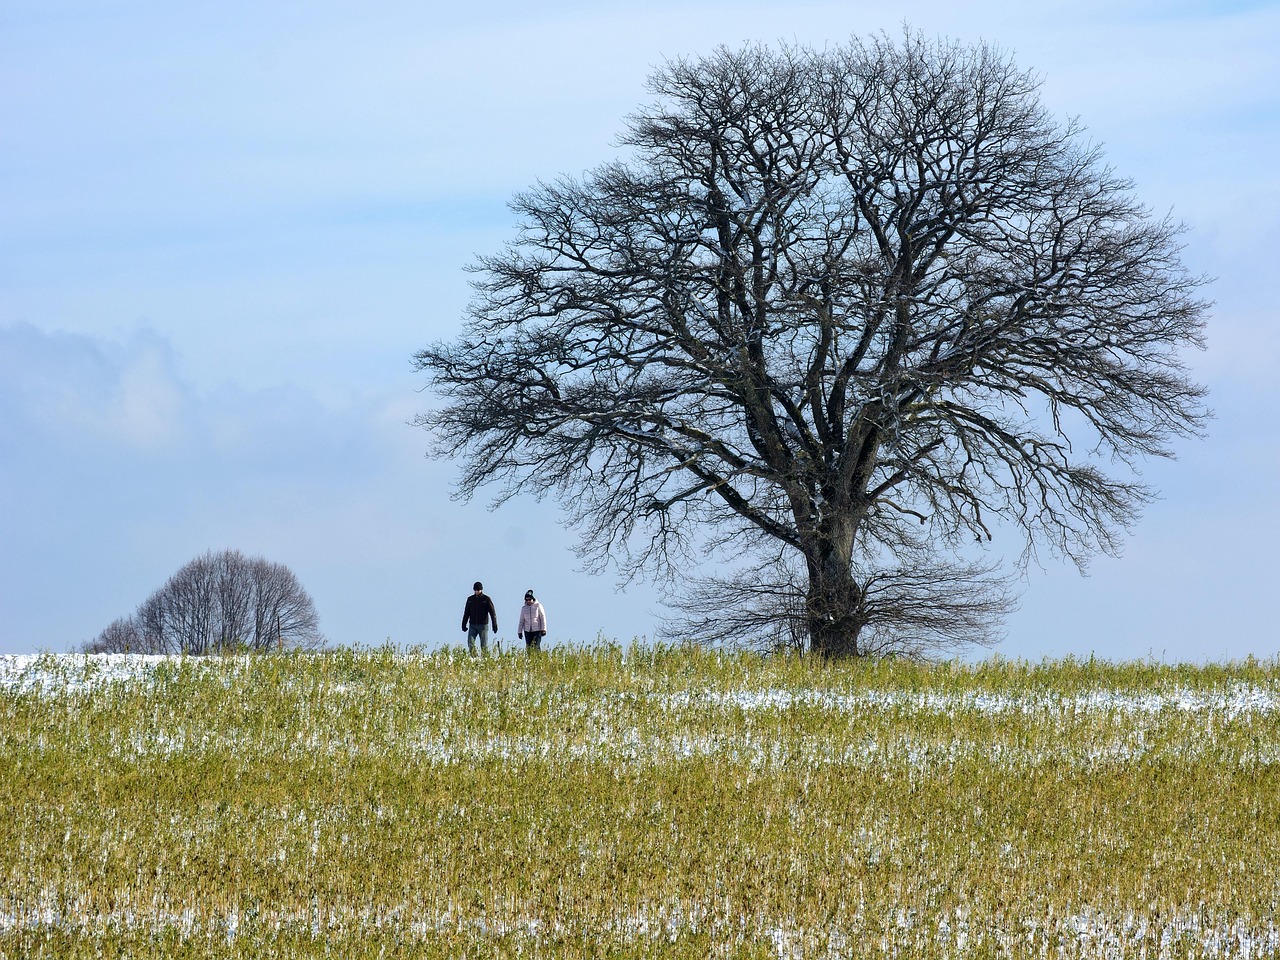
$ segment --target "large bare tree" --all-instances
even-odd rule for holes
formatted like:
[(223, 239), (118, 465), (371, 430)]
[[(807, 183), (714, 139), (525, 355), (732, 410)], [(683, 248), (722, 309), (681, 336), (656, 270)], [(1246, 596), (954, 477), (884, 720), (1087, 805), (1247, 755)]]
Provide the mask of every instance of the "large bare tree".
[[(477, 292), (464, 335), (416, 354), (442, 404), (415, 421), (433, 433), (433, 453), (461, 463), (461, 497), (494, 483), (498, 503), (522, 492), (557, 495), (580, 530), (585, 558), (623, 572), (681, 573), (707, 547), (803, 570), (804, 634), (811, 650), (834, 656), (866, 653), (869, 638), (929, 632), (924, 607), (951, 593), (990, 589), (964, 545), (1015, 532), (1022, 556), (1044, 548), (1080, 562), (1098, 550), (1111, 551), (1150, 495), (1135, 469), (1145, 457), (1171, 455), (1169, 440), (1203, 427), (1203, 389), (1190, 381), (1180, 354), (1200, 342), (1207, 306), (1180, 260), (1180, 223), (1150, 214), (1074, 122), (1056, 123), (1040, 103), (1037, 80), (995, 49), (929, 41), (909, 32), (822, 50), (753, 47), (665, 65), (650, 79), (655, 101), (630, 119), (621, 141), (629, 156), (581, 176), (539, 184), (512, 201), (521, 229), (507, 250), (477, 261)], [(875, 587), (891, 573), (901, 587), (877, 607)], [(971, 609), (996, 614), (1005, 602), (988, 591)]]
[(290, 568), (258, 557), (249, 558), (239, 551), (227, 550), (216, 553), (210, 551), (186, 564), (143, 603), (131, 617), (117, 619), (84, 647), (87, 652), (177, 653), (195, 655), (242, 651), (259, 652), (287, 649), (312, 649), (322, 644), (314, 602)]

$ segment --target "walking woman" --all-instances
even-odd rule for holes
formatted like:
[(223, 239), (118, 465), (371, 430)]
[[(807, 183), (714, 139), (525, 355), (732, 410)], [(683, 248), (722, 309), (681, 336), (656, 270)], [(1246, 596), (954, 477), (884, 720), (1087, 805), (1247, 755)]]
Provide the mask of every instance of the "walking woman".
[(532, 590), (528, 590), (525, 595), (518, 622), (518, 636), (525, 640), (527, 652), (540, 650), (540, 644), (547, 631), (545, 611), (541, 603), (537, 601)]

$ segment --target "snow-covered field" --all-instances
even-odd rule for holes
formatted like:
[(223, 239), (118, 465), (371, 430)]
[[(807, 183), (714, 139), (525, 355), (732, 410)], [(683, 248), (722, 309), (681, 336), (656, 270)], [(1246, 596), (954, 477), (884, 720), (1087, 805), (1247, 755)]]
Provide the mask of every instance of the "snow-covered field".
[(338, 653), (321, 656), (207, 659), (124, 656), (0, 657), (0, 880), (0, 956), (163, 956), (177, 947), (199, 956), (322, 955), (773, 956), (1280, 957), (1280, 670), (1272, 663), (1203, 668), (1093, 665), (814, 665), (695, 653), (610, 650), (476, 661), (450, 654)]

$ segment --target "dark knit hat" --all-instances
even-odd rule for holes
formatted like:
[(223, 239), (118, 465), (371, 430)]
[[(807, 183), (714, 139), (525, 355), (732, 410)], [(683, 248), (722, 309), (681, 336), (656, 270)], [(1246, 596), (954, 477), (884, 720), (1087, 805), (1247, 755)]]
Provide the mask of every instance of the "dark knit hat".
[(536, 599), (532, 590), (531, 589), (525, 592), (525, 600), (532, 599)]
[(478, 591), (483, 590), (483, 585), (480, 581), (476, 581), (473, 586), (473, 590)]

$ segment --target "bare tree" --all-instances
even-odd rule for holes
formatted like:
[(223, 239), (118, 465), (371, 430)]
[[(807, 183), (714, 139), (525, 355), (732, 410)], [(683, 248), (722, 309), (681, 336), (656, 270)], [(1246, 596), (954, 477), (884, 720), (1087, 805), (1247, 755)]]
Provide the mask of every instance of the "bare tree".
[(1180, 223), (1150, 215), (1074, 122), (1056, 123), (1039, 102), (1038, 81), (993, 49), (927, 41), (908, 31), (900, 42), (882, 37), (827, 50), (748, 48), (665, 65), (650, 81), (657, 101), (631, 118), (622, 140), (632, 156), (577, 178), (540, 184), (513, 200), (521, 231), (505, 252), (481, 259), (468, 328), (458, 342), (434, 344), (414, 357), (444, 402), (415, 421), (433, 434), (432, 453), (462, 463), (460, 497), (493, 483), (498, 504), (520, 493), (557, 496), (580, 531), (583, 556), (597, 567), (614, 562), (622, 575), (680, 573), (709, 548), (731, 556), (789, 555), (801, 569), (807, 644), (825, 656), (853, 655), (939, 627), (926, 608), (977, 589), (972, 625), (1008, 604), (978, 566), (965, 562), (965, 545), (1015, 533), (1023, 560), (1042, 548), (1082, 564), (1097, 550), (1112, 552), (1151, 494), (1134, 469), (1148, 456), (1171, 456), (1170, 439), (1201, 431), (1204, 390), (1189, 380), (1181, 353), (1200, 343), (1208, 307), (1180, 259)]
[(93, 640), (85, 643), (82, 650), (87, 653), (138, 652), (143, 651), (144, 643), (136, 617), (120, 617), (115, 620)]
[[(219, 630), (217, 600), (219, 565), (214, 553), (210, 552), (193, 560), (177, 571), (160, 591), (165, 611), (165, 620), (170, 636), (164, 645), (167, 650), (195, 655), (203, 655), (226, 647), (219, 647)], [(227, 625), (234, 630), (235, 624)]]
[[(859, 652), (870, 655), (892, 654), (917, 659), (948, 654), (970, 645), (991, 646), (1001, 638), (1001, 622), (1016, 605), (1011, 576), (1001, 575), (995, 562), (939, 562), (929, 549), (903, 551), (890, 561), (853, 568), (853, 577), (861, 586), (860, 615), (865, 625), (859, 638)], [(791, 556), (781, 555), (759, 564), (718, 573), (689, 575), (667, 600), (674, 613), (661, 627), (668, 640), (696, 640), (704, 644), (744, 646), (767, 653), (804, 652), (811, 644), (805, 572)]]
[(313, 601), (291, 570), (280, 564), (229, 550), (215, 554), (211, 551), (183, 566), (156, 592), (142, 603), (132, 617), (119, 619), (83, 647), (88, 652), (183, 653), (193, 655), (227, 652), (317, 648), (323, 642)]
[[(310, 598), (293, 572), (283, 565), (270, 563), (259, 557), (249, 563), (252, 603), (250, 621), (252, 629), (248, 643), (255, 650), (275, 649), (287, 643), (291, 646), (315, 646), (318, 638), (316, 613)], [(300, 644), (299, 639), (306, 639), (306, 643)]]
[(253, 615), (254, 586), (253, 567), (255, 562), (248, 560), (240, 551), (227, 551), (218, 556), (212, 588), (216, 620), (213, 643), (217, 649), (233, 649), (238, 646), (257, 647), (254, 636), (247, 631)]

